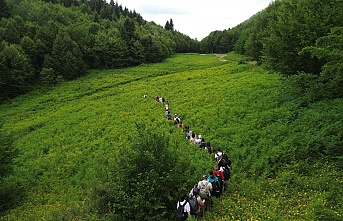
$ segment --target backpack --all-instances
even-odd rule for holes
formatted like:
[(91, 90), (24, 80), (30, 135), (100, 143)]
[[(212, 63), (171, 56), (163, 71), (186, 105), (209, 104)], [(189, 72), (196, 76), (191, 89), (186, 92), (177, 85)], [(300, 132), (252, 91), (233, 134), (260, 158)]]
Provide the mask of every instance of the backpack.
[(208, 196), (208, 192), (204, 189), (200, 189), (199, 194), (199, 196), (203, 199), (207, 199), (209, 195)]
[(214, 180), (210, 179), (209, 181), (212, 185), (213, 190), (211, 191), (211, 195), (216, 197), (220, 197), (222, 190), (221, 192), (221, 187), (220, 183), (218, 179)]
[(179, 205), (176, 211), (176, 220), (179, 221), (183, 221), (185, 217), (184, 210), (184, 208), (187, 202), (186, 201), (183, 205), (179, 202), (181, 201), (178, 202)]
[(209, 194), (207, 190), (206, 189), (207, 185), (208, 184), (203, 181), (200, 182), (201, 185), (199, 191), (199, 196), (203, 199), (207, 199), (209, 196)]
[(227, 181), (230, 179), (230, 169), (227, 167), (223, 167), (224, 178), (226, 182)]
[(230, 178), (231, 174), (230, 172), (232, 163), (230, 159), (228, 158), (226, 154), (225, 155), (224, 153), (222, 158), (218, 163), (218, 165), (222, 167), (224, 169), (223, 174), (224, 172), (224, 177), (225, 181), (228, 181)]
[(213, 152), (213, 150), (211, 146), (207, 147), (207, 150), (209, 154), (212, 154)]
[(221, 155), (218, 155), (218, 153), (215, 154), (215, 158), (218, 163), (222, 158), (224, 154), (223, 151)]
[(199, 206), (197, 199), (197, 196), (193, 195), (194, 196), (189, 197), (189, 200), (188, 201), (190, 205), (191, 214), (196, 214), (198, 210)]
[(220, 174), (216, 174), (216, 176), (218, 179), (218, 181), (220, 185), (221, 188), (223, 184), (223, 182), (222, 178)]
[(218, 164), (220, 164), (224, 167), (228, 167), (230, 169), (232, 163), (228, 156), (226, 156), (228, 155), (223, 153), (220, 160), (219, 160)]

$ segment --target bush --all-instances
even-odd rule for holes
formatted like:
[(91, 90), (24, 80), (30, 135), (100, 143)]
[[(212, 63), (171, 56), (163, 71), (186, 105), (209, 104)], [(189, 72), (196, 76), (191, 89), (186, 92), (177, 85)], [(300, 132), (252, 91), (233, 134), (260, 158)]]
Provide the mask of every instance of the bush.
[(13, 160), (17, 153), (16, 149), (12, 145), (13, 142), (10, 136), (4, 133), (2, 129), (2, 125), (1, 123), (0, 134), (0, 184), (1, 182), (0, 189), (0, 213), (4, 212), (4, 211), (13, 207), (16, 205), (16, 201), (20, 195), (16, 189), (16, 183), (9, 177), (13, 169)]
[(190, 160), (182, 156), (182, 146), (186, 144), (179, 140), (172, 140), (168, 135), (160, 132), (158, 128), (148, 128), (144, 125), (137, 125), (137, 131), (133, 134), (131, 146), (120, 147), (118, 158), (112, 167), (109, 180), (105, 187), (99, 188), (96, 195), (97, 209), (102, 214), (111, 214), (112, 219), (119, 220), (169, 220), (171, 215), (175, 209), (175, 202), (181, 194), (192, 187), (195, 182), (193, 177), (203, 173), (201, 172), (195, 173), (196, 170)]

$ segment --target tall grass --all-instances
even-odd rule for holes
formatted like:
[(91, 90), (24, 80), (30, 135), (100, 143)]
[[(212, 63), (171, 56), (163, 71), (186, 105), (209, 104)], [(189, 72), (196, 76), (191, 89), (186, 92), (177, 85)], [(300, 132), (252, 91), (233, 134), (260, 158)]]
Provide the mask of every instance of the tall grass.
[[(163, 96), (169, 101), (172, 114), (177, 113), (186, 125), (212, 143), (213, 147), (221, 147), (233, 160), (232, 177), (229, 189), (221, 199), (216, 201), (214, 211), (205, 215), (204, 220), (315, 220), (342, 219), (342, 160), (343, 100), (324, 101), (308, 107), (302, 107), (298, 98), (293, 95), (291, 88), (279, 75), (266, 73), (262, 68), (243, 62), (246, 59), (230, 53), (226, 58), (229, 62), (222, 62), (214, 55), (179, 54), (161, 63), (117, 70), (94, 70), (82, 78), (45, 91), (36, 91), (13, 100), (0, 106), (0, 116), (3, 122), (2, 133), (11, 139), (11, 146), (18, 150), (11, 176), (7, 176), (4, 183), (16, 184), (24, 195), (16, 207), (3, 213), (2, 220), (62, 220), (106, 220), (118, 216), (112, 208), (104, 209), (103, 201), (113, 202), (116, 192), (115, 179), (119, 176), (117, 172), (129, 167), (120, 168), (127, 157), (124, 152), (138, 151), (136, 139), (140, 136), (136, 124), (144, 124), (149, 134), (144, 138), (164, 136), (169, 148), (173, 148), (178, 160), (175, 170), (179, 172), (184, 184), (174, 191), (161, 193), (167, 199), (165, 210), (168, 214), (177, 200), (176, 196), (189, 190), (190, 184), (200, 180), (202, 174), (213, 167), (212, 156), (187, 143), (181, 131), (165, 119), (163, 105), (154, 101), (153, 96)], [(182, 173), (181, 162), (188, 165)], [(130, 211), (131, 207), (122, 209), (121, 213)], [(165, 213), (164, 218), (173, 216)], [(143, 98), (143, 94), (147, 94), (149, 98)]]

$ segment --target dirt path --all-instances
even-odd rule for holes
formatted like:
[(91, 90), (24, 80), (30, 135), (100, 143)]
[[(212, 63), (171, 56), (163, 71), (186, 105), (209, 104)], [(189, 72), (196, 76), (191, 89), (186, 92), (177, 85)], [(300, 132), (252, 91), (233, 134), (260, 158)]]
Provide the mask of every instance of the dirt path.
[(225, 54), (215, 54), (219, 59), (219, 60), (223, 62), (226, 62), (229, 61), (223, 58), (227, 55)]

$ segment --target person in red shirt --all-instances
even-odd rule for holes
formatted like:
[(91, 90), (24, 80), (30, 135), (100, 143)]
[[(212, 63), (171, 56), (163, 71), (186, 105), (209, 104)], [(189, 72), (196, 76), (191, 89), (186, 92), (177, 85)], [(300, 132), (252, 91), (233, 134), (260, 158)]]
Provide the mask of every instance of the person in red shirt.
[(225, 180), (225, 177), (223, 171), (220, 170), (217, 164), (214, 165), (214, 170), (213, 174), (218, 177), (220, 183), (221, 189), (221, 194), (223, 191), (224, 184)]

